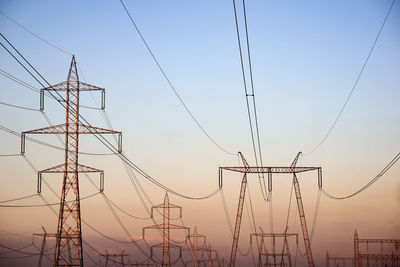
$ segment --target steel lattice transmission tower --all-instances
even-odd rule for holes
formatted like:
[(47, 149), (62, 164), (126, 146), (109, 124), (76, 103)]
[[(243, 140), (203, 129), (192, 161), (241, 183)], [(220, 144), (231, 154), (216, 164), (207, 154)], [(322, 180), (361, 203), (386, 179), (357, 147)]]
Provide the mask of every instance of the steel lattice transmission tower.
[(190, 236), (190, 228), (173, 224), (170, 223), (170, 209), (175, 208), (180, 209), (180, 217), (182, 217), (182, 208), (179, 206), (170, 203), (169, 200), (168, 194), (166, 191), (163, 203), (152, 207), (151, 210), (151, 216), (153, 219), (153, 209), (163, 209), (163, 223), (145, 227), (143, 229), (143, 238), (145, 238), (145, 229), (158, 229), (162, 230), (162, 243), (151, 247), (151, 257), (153, 254), (153, 247), (162, 247), (162, 260), (161, 267), (167, 266), (171, 266), (170, 248), (178, 248), (181, 255), (181, 247), (175, 244), (171, 243), (170, 234), (170, 229), (184, 229), (188, 231), (188, 235)]
[[(204, 246), (206, 241), (206, 237), (204, 235), (198, 234), (197, 229), (197, 228), (195, 225), (194, 231), (195, 232), (186, 238), (189, 238), (191, 241), (191, 247), (189, 248), (183, 249), (189, 251), (193, 254), (193, 256), (192, 261), (189, 261), (184, 264), (186, 264), (191, 262), (193, 263), (193, 267), (198, 267), (199, 265), (198, 252), (201, 251), (202, 247)], [(198, 242), (200, 238), (203, 239), (203, 244), (200, 248)]]
[(318, 171), (318, 185), (320, 189), (322, 186), (322, 171), (321, 167), (297, 167), (296, 165), (301, 153), (300, 151), (292, 163), (289, 167), (267, 167), (261, 166), (253, 167), (249, 165), (240, 151), (239, 154), (244, 165), (240, 167), (219, 167), (219, 186), (222, 187), (222, 171), (225, 170), (242, 173), (243, 175), (239, 197), (234, 233), (232, 244), (230, 261), (229, 266), (234, 267), (235, 265), (238, 246), (242, 215), (247, 183), (247, 174), (254, 173), (260, 174), (263, 173), (268, 173), (268, 188), (269, 192), (272, 192), (272, 174), (293, 174), (293, 182), (301, 225), (308, 263), (309, 267), (313, 267), (315, 266), (312, 255), (310, 239), (308, 233), (304, 209), (301, 196), (299, 183), (296, 174), (316, 170)]
[[(41, 177), (42, 173), (63, 173), (63, 179), (56, 240), (53, 263), (53, 266), (83, 266), (83, 261), (82, 239), (81, 226), (81, 215), (79, 185), (79, 173), (84, 172), (90, 173), (99, 172), (101, 176), (101, 180), (100, 191), (102, 191), (103, 171), (98, 169), (82, 165), (78, 163), (78, 154), (79, 134), (118, 134), (121, 138), (121, 132), (85, 125), (80, 122), (79, 107), (79, 97), (81, 91), (100, 91), (102, 94), (102, 108), (104, 108), (104, 101), (105, 89), (79, 81), (79, 77), (74, 55), (70, 65), (67, 81), (48, 87), (41, 89), (40, 110), (44, 110), (44, 92), (66, 92), (65, 102), (66, 118), (65, 124), (57, 125), (24, 132), (22, 134), (22, 145), (21, 152), (25, 153), (25, 134), (65, 134), (65, 150), (64, 163), (38, 172), (38, 193), (41, 193)], [(119, 141), (119, 146), (118, 150), (121, 151), (121, 142)], [(67, 248), (71, 245), (70, 252)]]

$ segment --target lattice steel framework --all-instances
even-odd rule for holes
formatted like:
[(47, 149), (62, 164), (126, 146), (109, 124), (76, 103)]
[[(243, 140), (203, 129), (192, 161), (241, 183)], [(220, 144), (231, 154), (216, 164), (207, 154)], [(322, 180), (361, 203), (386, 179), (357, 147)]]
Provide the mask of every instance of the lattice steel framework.
[(234, 234), (232, 244), (231, 254), (229, 266), (234, 267), (235, 265), (242, 217), (243, 207), (245, 196), (247, 181), (247, 174), (252, 173), (268, 173), (268, 190), (272, 192), (272, 174), (293, 174), (293, 183), (295, 191), (300, 220), (302, 228), (304, 242), (307, 256), (308, 264), (311, 267), (315, 267), (313, 259), (310, 242), (302, 200), (301, 195), (300, 188), (296, 174), (299, 173), (317, 170), (318, 172), (318, 185), (320, 189), (322, 186), (322, 171), (321, 167), (297, 167), (296, 165), (301, 152), (299, 152), (290, 167), (250, 167), (243, 155), (239, 152), (241, 158), (243, 163), (243, 167), (219, 167), (219, 185), (221, 188), (223, 183), (222, 176), (222, 170), (228, 170), (234, 172), (244, 173), (243, 175), (239, 197), (239, 200), (236, 218)]
[[(277, 264), (277, 257), (281, 256), (281, 260), (283, 255), (287, 257), (287, 261), (288, 261), (287, 265), (290, 267), (292, 266), (291, 256), (290, 252), (289, 245), (287, 238), (290, 237), (296, 237), (296, 244), (298, 244), (298, 234), (296, 233), (267, 233), (263, 232), (261, 228), (261, 233), (251, 233), (250, 236), (250, 243), (252, 243), (252, 238), (253, 236), (261, 238), (259, 252), (259, 258), (257, 266), (262, 266), (262, 256), (266, 256), (266, 262), (271, 256), (273, 260), (273, 264)], [(283, 245), (286, 252), (284, 255), (280, 254), (272, 253), (267, 253), (265, 247), (264, 238), (272, 238), (273, 244), (274, 247), (276, 243), (276, 238), (284, 238)]]
[[(198, 257), (198, 252), (201, 251), (201, 250), (204, 245), (206, 241), (206, 237), (204, 235), (198, 234), (197, 229), (197, 227), (195, 226), (193, 234), (189, 235), (188, 238), (190, 239), (191, 247), (182, 250), (191, 251), (193, 255), (192, 260), (185, 263), (185, 265), (188, 263), (192, 262), (193, 263), (193, 267), (197, 267), (199, 266)], [(203, 246), (199, 247), (199, 239), (203, 239)]]
[[(104, 108), (104, 95), (105, 89), (79, 81), (79, 77), (75, 59), (73, 55), (68, 74), (67, 81), (48, 87), (41, 89), (41, 99), (40, 109), (44, 110), (44, 92), (66, 92), (65, 104), (66, 116), (65, 124), (57, 125), (24, 132), (23, 131), (21, 143), (22, 145), (21, 152), (25, 154), (25, 134), (65, 134), (65, 148), (64, 163), (48, 169), (39, 172), (38, 192), (40, 193), (41, 189), (40, 183), (42, 173), (63, 173), (63, 179), (58, 223), (54, 256), (53, 266), (83, 266), (83, 260), (80, 198), (79, 189), (79, 179), (78, 174), (81, 172), (99, 172), (103, 178), (103, 171), (98, 169), (79, 164), (78, 161), (78, 154), (79, 134), (118, 134), (120, 137), (122, 132), (85, 125), (80, 122), (79, 107), (79, 97), (81, 91), (100, 91), (102, 94), (102, 108)], [(119, 143), (119, 151), (121, 148), (121, 143)], [(72, 246), (68, 249), (69, 244)]]
[[(393, 267), (399, 266), (400, 262), (400, 258), (399, 253), (394, 254), (394, 250), (398, 251), (400, 248), (400, 239), (360, 239), (358, 236), (357, 230), (355, 230), (354, 237), (354, 261), (356, 267), (362, 267), (365, 260), (369, 266), (369, 261), (374, 261), (378, 262), (378, 260), (382, 264), (385, 262), (391, 262)], [(360, 244), (366, 244), (367, 246), (370, 244), (379, 244), (383, 247), (383, 244), (394, 244), (394, 249), (391, 254), (383, 253), (361, 253), (360, 248)]]
[[(109, 262), (111, 262), (113, 265), (116, 264), (120, 265), (125, 266), (125, 262), (124, 258), (127, 257), (129, 257), (129, 254), (125, 254), (123, 250), (121, 253), (110, 253), (106, 250), (105, 249), (105, 253), (100, 254), (100, 257), (104, 257), (105, 259), (105, 267), (108, 267)], [(117, 260), (119, 259), (120, 261)]]
[(153, 247), (162, 247), (162, 260), (161, 267), (167, 266), (171, 266), (170, 248), (175, 248), (179, 249), (181, 255), (181, 246), (171, 243), (170, 234), (170, 229), (183, 229), (188, 231), (188, 235), (190, 236), (190, 228), (173, 224), (170, 223), (170, 209), (176, 208), (180, 210), (180, 217), (182, 217), (182, 208), (179, 206), (170, 203), (169, 200), (168, 194), (166, 191), (163, 203), (152, 207), (151, 210), (151, 216), (153, 219), (153, 213), (154, 209), (163, 209), (163, 223), (145, 227), (143, 229), (143, 238), (145, 238), (145, 229), (158, 229), (162, 230), (162, 243), (155, 245), (151, 247), (151, 258), (153, 254)]

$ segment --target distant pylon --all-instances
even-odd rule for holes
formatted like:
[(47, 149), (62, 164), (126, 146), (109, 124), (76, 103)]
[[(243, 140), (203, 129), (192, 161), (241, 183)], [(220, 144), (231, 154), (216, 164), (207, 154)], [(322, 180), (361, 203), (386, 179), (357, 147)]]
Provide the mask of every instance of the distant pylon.
[[(273, 264), (278, 264), (278, 260), (279, 261), (283, 260), (283, 256), (287, 256), (288, 266), (291, 267), (292, 265), (289, 247), (289, 244), (287, 238), (290, 237), (296, 237), (296, 245), (298, 245), (298, 234), (296, 233), (265, 233), (260, 226), (261, 233), (251, 233), (250, 236), (250, 244), (252, 244), (252, 238), (253, 236), (261, 238), (260, 244), (259, 255), (259, 260), (257, 266), (262, 266), (262, 261), (261, 263), (262, 256), (265, 256), (268, 261), (269, 256), (273, 258)], [(266, 248), (264, 242), (264, 238), (272, 238), (272, 243), (274, 247), (276, 243), (276, 238), (283, 238), (283, 245), (284, 249), (286, 252), (284, 255), (275, 253), (267, 253), (262, 250), (266, 250)], [(281, 256), (280, 258), (279, 260), (279, 256)]]
[[(105, 257), (105, 267), (108, 267), (109, 261), (113, 262), (111, 263), (115, 263), (124, 267), (125, 265), (124, 257), (129, 257), (129, 254), (125, 254), (123, 250), (121, 253), (116, 253), (110, 254), (106, 249), (106, 253), (102, 254), (100, 254), (101, 257)], [(117, 261), (118, 257), (120, 260), (120, 262)], [(113, 260), (109, 259), (112, 258), (113, 258)]]
[[(80, 91), (102, 91), (102, 108), (104, 108), (104, 95), (105, 89), (79, 81), (79, 77), (74, 55), (70, 65), (67, 81), (48, 87), (41, 89), (40, 110), (44, 110), (44, 92), (59, 91), (66, 92), (65, 108), (66, 110), (66, 120), (65, 124), (57, 125), (30, 131), (23, 132), (21, 143), (22, 145), (21, 152), (25, 153), (25, 134), (65, 134), (65, 150), (64, 163), (42, 171), (38, 172), (38, 194), (41, 190), (41, 177), (42, 173), (63, 173), (63, 180), (58, 223), (56, 242), (54, 254), (53, 266), (83, 266), (83, 260), (80, 199), (78, 173), (83, 172), (100, 172), (102, 182), (103, 176), (103, 171), (101, 170), (82, 165), (78, 163), (78, 146), (79, 134), (119, 134), (121, 137), (121, 132), (85, 125), (80, 122), (79, 107), (79, 95)], [(102, 191), (102, 184), (99, 189)], [(69, 249), (70, 243), (72, 247)]]
[(187, 227), (176, 225), (170, 223), (170, 209), (175, 208), (180, 209), (180, 217), (182, 217), (182, 208), (179, 206), (170, 203), (169, 200), (168, 194), (166, 191), (163, 204), (156, 205), (151, 208), (151, 216), (153, 219), (153, 209), (163, 209), (163, 224), (159, 224), (145, 227), (143, 229), (143, 239), (145, 236), (145, 229), (162, 229), (162, 243), (151, 247), (151, 257), (153, 252), (152, 251), (153, 247), (162, 247), (162, 260), (161, 267), (167, 266), (171, 266), (170, 248), (179, 248), (181, 254), (181, 247), (172, 243), (170, 239), (170, 229), (183, 229), (187, 230), (190, 236), (190, 229)]
[[(193, 234), (187, 237), (189, 237), (191, 241), (191, 247), (189, 248), (184, 249), (192, 252), (193, 256), (192, 263), (193, 261), (193, 267), (197, 267), (199, 266), (198, 261), (198, 252), (201, 251), (201, 246), (199, 249), (199, 243), (198, 245), (199, 239), (200, 238), (204, 239), (203, 240), (203, 244), (205, 244), (206, 240), (206, 237), (203, 235), (198, 234), (197, 229), (197, 227), (195, 226)], [(189, 263), (188, 261), (187, 263)]]

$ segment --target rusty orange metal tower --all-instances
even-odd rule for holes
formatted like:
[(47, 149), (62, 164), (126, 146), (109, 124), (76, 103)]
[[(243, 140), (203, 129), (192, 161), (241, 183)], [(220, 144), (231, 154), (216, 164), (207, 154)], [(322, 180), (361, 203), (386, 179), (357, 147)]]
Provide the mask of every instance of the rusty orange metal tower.
[(241, 158), (244, 166), (238, 167), (219, 167), (219, 186), (222, 187), (222, 171), (225, 170), (242, 173), (243, 175), (239, 197), (233, 240), (232, 244), (230, 261), (229, 266), (234, 267), (235, 265), (237, 251), (242, 217), (243, 207), (245, 197), (247, 181), (247, 174), (254, 173), (260, 174), (263, 173), (268, 173), (268, 190), (272, 193), (272, 174), (293, 174), (293, 185), (295, 190), (296, 198), (302, 230), (308, 263), (309, 267), (313, 267), (315, 266), (312, 255), (310, 240), (307, 228), (306, 220), (298, 180), (296, 174), (299, 173), (317, 170), (318, 172), (318, 186), (322, 188), (322, 171), (321, 167), (297, 167), (296, 165), (301, 152), (298, 153), (292, 164), (288, 167), (265, 167), (261, 166), (257, 167), (250, 167), (243, 155), (239, 152)]
[(195, 226), (193, 234), (189, 235), (188, 237), (191, 241), (191, 247), (189, 248), (184, 249), (184, 250), (191, 251), (193, 255), (192, 261), (189, 261), (184, 264), (186, 264), (191, 262), (193, 263), (193, 267), (198, 267), (199, 265), (198, 252), (201, 251), (202, 251), (202, 247), (199, 247), (199, 239), (202, 238), (203, 240), (203, 245), (204, 245), (206, 241), (206, 237), (204, 235), (198, 234), (197, 229), (197, 227)]
[[(65, 150), (64, 163), (42, 171), (38, 172), (38, 193), (41, 193), (41, 177), (42, 173), (63, 173), (63, 180), (58, 223), (55, 249), (54, 253), (53, 266), (83, 266), (82, 236), (81, 229), (81, 215), (79, 185), (79, 179), (78, 174), (82, 172), (92, 173), (99, 172), (101, 176), (101, 185), (103, 177), (103, 171), (98, 169), (79, 164), (78, 161), (78, 148), (79, 134), (119, 134), (121, 137), (121, 132), (85, 125), (80, 122), (79, 107), (79, 97), (81, 91), (100, 91), (102, 94), (102, 108), (104, 108), (104, 95), (105, 89), (79, 81), (79, 76), (74, 55), (70, 65), (67, 81), (48, 87), (41, 89), (41, 102), (40, 109), (44, 110), (44, 92), (65, 92), (66, 96), (65, 100), (66, 120), (64, 124), (23, 132), (21, 143), (22, 145), (21, 152), (25, 154), (25, 134), (65, 134)], [(71, 257), (68, 253), (68, 244), (71, 243)]]
[(190, 228), (173, 224), (170, 223), (170, 209), (175, 208), (180, 209), (180, 217), (182, 217), (182, 208), (179, 206), (170, 203), (169, 200), (168, 194), (166, 191), (163, 203), (152, 207), (151, 210), (151, 216), (153, 219), (153, 209), (163, 209), (163, 223), (145, 227), (143, 229), (143, 238), (145, 238), (145, 229), (158, 229), (162, 230), (162, 243), (155, 245), (151, 247), (151, 258), (153, 254), (153, 247), (162, 247), (162, 254), (161, 265), (162, 267), (167, 266), (171, 266), (170, 248), (175, 248), (179, 249), (181, 255), (181, 247), (175, 244), (171, 243), (170, 234), (170, 229), (184, 229), (188, 231), (188, 235), (190, 236)]

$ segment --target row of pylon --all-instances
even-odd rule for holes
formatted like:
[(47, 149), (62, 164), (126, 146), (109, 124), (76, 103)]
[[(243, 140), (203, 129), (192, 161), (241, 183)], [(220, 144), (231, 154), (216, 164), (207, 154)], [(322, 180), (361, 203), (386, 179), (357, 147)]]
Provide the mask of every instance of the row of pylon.
[(333, 267), (348, 266), (360, 267), (367, 266), (375, 266), (396, 267), (400, 267), (400, 239), (388, 239), (366, 238), (359, 238), (357, 231), (355, 229), (354, 236), (354, 256), (330, 256), (327, 251), (326, 258), (326, 267)]
[[(144, 227), (143, 230), (143, 238), (145, 238), (145, 230), (160, 230), (162, 234), (162, 242), (150, 247), (150, 259), (148, 259), (143, 263), (131, 263), (130, 256), (123, 251), (120, 253), (109, 253), (107, 249), (104, 253), (100, 253), (99, 256), (104, 259), (105, 267), (117, 264), (120, 266), (152, 266), (156, 265), (152, 261), (154, 255), (153, 248), (161, 248), (161, 266), (172, 266), (175, 261), (171, 261), (171, 249), (175, 249), (179, 250), (179, 258), (182, 258), (182, 250), (189, 251), (192, 255), (192, 259), (183, 263), (186, 267), (189, 264), (194, 267), (202, 266), (213, 267), (225, 267), (225, 259), (220, 257), (219, 256), (218, 251), (212, 248), (210, 243), (206, 246), (206, 236), (198, 233), (196, 225), (192, 234), (190, 232), (190, 228), (170, 223), (170, 209), (180, 209), (180, 218), (182, 215), (182, 207), (170, 203), (167, 191), (165, 194), (163, 203), (152, 207), (151, 212), (151, 216), (153, 219), (154, 209), (162, 209), (162, 213), (163, 223)], [(185, 245), (189, 242), (189, 246), (185, 248), (182, 246), (175, 244), (170, 237), (170, 230), (179, 230), (179, 229), (187, 231), (187, 234), (185, 240)], [(33, 236), (43, 237), (38, 266), (41, 267), (42, 265), (45, 254), (46, 238), (52, 237), (56, 238), (58, 234), (47, 233), (43, 226), (43, 233), (34, 233)], [(72, 266), (73, 262), (71, 251), (71, 240), (66, 237), (66, 242), (68, 250), (67, 254), (68, 266)]]

